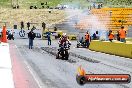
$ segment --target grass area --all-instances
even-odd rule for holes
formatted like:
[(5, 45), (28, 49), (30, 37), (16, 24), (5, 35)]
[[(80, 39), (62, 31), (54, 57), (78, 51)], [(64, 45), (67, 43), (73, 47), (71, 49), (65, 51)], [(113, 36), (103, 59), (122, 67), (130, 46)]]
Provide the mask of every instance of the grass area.
[(66, 4), (71, 5), (76, 7), (79, 6), (84, 7), (88, 6), (88, 4), (87, 0), (27, 0), (29, 1), (25, 0), (22, 0), (20, 4), (23, 8), (24, 7), (30, 8), (28, 7), (32, 5), (35, 6), (35, 5), (39, 7), (39, 8), (43, 7), (41, 5), (41, 3), (46, 3), (47, 1), (47, 5), (44, 5), (44, 7), (50, 6), (51, 7), (55, 7), (59, 4)]
[[(55, 7), (59, 4), (67, 4), (72, 5), (76, 7), (79, 6), (83, 7), (87, 7), (89, 4), (87, 0), (0, 0), (0, 7), (4, 7), (5, 9), (5, 7), (10, 8), (12, 3), (13, 5), (14, 3), (14, 5), (18, 3), (21, 9), (22, 8), (29, 8), (31, 6), (37, 6), (38, 8), (42, 8), (41, 2), (42, 3), (44, 3), (43, 7), (44, 5), (45, 9), (47, 6), (53, 7)], [(46, 4), (47, 1), (47, 5)]]
[(9, 8), (11, 7), (11, 3), (16, 4), (17, 2), (18, 1), (18, 3), (21, 9), (22, 8), (29, 8), (31, 6), (38, 6), (36, 7), (40, 8), (42, 7), (41, 3), (46, 3), (47, 1), (47, 5), (43, 5), (46, 7), (48, 6), (52, 7), (55, 7), (59, 4), (66, 4), (71, 5), (75, 7), (87, 8), (90, 4), (91, 3), (95, 1), (96, 2), (102, 2), (105, 4), (102, 6), (109, 7), (132, 7), (132, 1), (130, 0), (93, 0), (92, 2), (88, 2), (88, 0), (5, 0), (0, 0), (0, 7), (4, 7), (5, 9), (5, 7)]
[(110, 7), (125, 7), (123, 8), (128, 7), (132, 7), (132, 1), (130, 0), (104, 0), (105, 6)]
[(0, 0), (0, 7), (2, 8), (6, 8), (11, 7), (11, 0)]
[(127, 38), (126, 41), (131, 41), (132, 43), (132, 38)]

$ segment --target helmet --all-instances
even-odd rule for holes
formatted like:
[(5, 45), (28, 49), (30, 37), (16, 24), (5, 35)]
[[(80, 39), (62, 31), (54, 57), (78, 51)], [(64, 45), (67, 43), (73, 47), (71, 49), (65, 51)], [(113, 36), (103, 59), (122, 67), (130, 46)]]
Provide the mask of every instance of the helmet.
[(64, 33), (63, 32), (62, 37), (66, 37), (66, 33)]

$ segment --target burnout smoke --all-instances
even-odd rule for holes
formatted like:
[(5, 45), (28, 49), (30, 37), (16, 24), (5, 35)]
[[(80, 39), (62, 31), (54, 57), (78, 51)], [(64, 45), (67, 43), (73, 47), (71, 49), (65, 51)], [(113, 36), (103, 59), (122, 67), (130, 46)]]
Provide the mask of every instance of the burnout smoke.
[(86, 12), (84, 13), (80, 13), (82, 12), (78, 11), (77, 16), (78, 17), (77, 20), (77, 27), (78, 29), (82, 29), (86, 31), (88, 30), (89, 31), (91, 35), (97, 31), (99, 31), (99, 35), (101, 40), (104, 39), (102, 40), (107, 40), (107, 32), (108, 28), (107, 30), (107, 25), (110, 21), (110, 17), (105, 17), (101, 19), (104, 19), (108, 21), (105, 21), (105, 24), (102, 20), (102, 22), (98, 19), (100, 19), (99, 16), (94, 15), (90, 14), (88, 14), (88, 10), (86, 14)]

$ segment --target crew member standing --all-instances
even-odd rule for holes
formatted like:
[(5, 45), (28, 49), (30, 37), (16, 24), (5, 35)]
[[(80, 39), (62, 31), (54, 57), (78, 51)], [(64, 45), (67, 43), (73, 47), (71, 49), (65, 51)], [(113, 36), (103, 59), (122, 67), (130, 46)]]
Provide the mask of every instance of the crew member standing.
[(120, 41), (120, 35), (118, 30), (117, 33), (117, 41)]
[(33, 47), (33, 41), (35, 37), (35, 33), (33, 32), (33, 28), (28, 34), (29, 42), (29, 49), (32, 49)]
[(47, 34), (48, 41), (48, 45), (51, 45), (51, 34), (50, 30)]
[(120, 39), (120, 41), (125, 43), (126, 42), (125, 37), (126, 39), (126, 32), (124, 28), (124, 27), (123, 25), (119, 31)]
[(29, 31), (30, 29), (30, 23), (28, 21), (27, 25)]
[(85, 37), (86, 48), (87, 47), (88, 48), (90, 44), (90, 35), (87, 31)]
[(24, 23), (25, 22), (21, 21), (21, 30), (24, 29)]
[(43, 21), (42, 25), (43, 31), (45, 30), (46, 26), (46, 25)]
[(110, 29), (109, 33), (108, 38), (109, 36), (109, 40), (111, 43), (114, 38), (114, 35)]

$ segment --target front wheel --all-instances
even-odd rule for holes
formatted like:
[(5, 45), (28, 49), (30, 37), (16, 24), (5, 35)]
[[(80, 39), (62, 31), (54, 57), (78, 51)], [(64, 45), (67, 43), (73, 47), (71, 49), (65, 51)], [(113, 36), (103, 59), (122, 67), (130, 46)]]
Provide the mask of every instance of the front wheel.
[(64, 56), (65, 60), (68, 60), (69, 56), (69, 54), (67, 50), (65, 52), (65, 58)]
[(14, 40), (14, 36), (12, 39)]
[(79, 48), (79, 45), (77, 43), (77, 48)]

